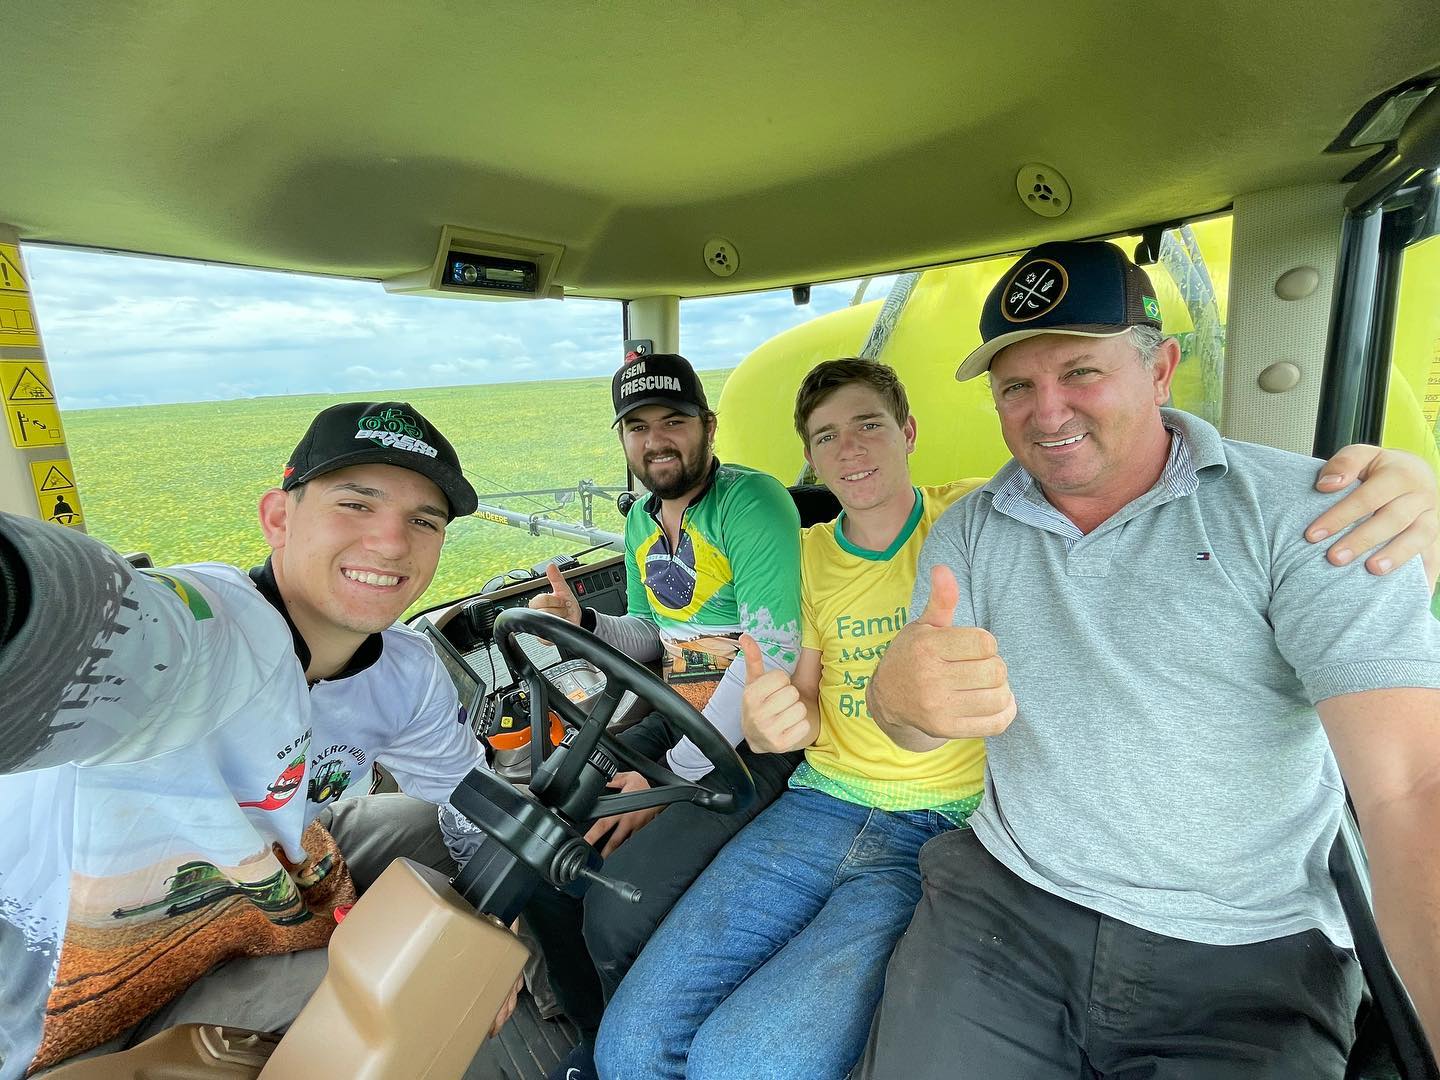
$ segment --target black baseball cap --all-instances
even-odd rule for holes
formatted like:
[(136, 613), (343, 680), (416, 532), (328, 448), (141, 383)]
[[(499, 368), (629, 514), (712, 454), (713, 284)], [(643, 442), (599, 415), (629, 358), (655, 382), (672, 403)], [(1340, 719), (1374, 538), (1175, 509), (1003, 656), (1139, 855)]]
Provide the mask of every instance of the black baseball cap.
[(451, 518), (470, 515), (476, 510), (478, 499), (474, 489), (463, 474), (457, 454), (449, 441), (413, 406), (404, 402), (354, 402), (331, 406), (317, 415), (285, 465), (281, 486), (286, 492), (319, 476), (354, 465), (373, 463), (392, 465), (414, 471), (433, 481), (447, 498)]
[(630, 411), (646, 405), (667, 405), (686, 415), (697, 416), (709, 409), (703, 386), (691, 365), (682, 355), (663, 353), (641, 354), (632, 352), (627, 355), (623, 364), (612, 379), (612, 398), (615, 411), (614, 426)]
[(968, 355), (955, 374), (960, 382), (987, 372), (996, 353), (1017, 341), (1045, 334), (1060, 334), (1098, 338), (1116, 336), (1137, 325), (1162, 329), (1158, 298), (1147, 274), (1130, 260), (1120, 248), (1110, 242), (1052, 242), (1034, 247), (1006, 272), (987, 297), (980, 319), (982, 345)]

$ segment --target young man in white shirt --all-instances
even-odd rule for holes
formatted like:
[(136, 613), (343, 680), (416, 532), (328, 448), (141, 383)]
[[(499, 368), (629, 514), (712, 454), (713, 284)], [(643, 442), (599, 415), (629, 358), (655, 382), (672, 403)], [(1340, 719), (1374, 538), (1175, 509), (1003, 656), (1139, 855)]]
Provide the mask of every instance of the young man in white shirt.
[(484, 755), (463, 723), (455, 690), (427, 639), (394, 623), (430, 583), (449, 520), (473, 511), (477, 499), (448, 440), (407, 403), (338, 404), (317, 416), (285, 467), (282, 483), (260, 499), (260, 523), (273, 556), (251, 574), (217, 562), (140, 573), (87, 536), (0, 514), (0, 671), (13, 691), (0, 722), (0, 809), (12, 826), (0, 840), (0, 1078), (11, 1080), (83, 1052), (120, 1050), (167, 1026), (194, 1018), (269, 1031), (287, 1025), (319, 980), (336, 907), (354, 899), (355, 889), (340, 857), (348, 846), (366, 848), (376, 875), (416, 821), (435, 831), (433, 807), (392, 819), (385, 800), (341, 800), (379, 813), (332, 814), (329, 803), (343, 791), (364, 793), (373, 762), (384, 762), (406, 791), (426, 801), (443, 800)]

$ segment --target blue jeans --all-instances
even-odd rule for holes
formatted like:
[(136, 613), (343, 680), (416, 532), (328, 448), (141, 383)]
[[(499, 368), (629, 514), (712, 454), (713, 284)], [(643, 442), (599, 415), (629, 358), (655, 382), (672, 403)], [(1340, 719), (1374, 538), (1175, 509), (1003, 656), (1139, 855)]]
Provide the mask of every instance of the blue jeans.
[(891, 952), (911, 918), (920, 895), (918, 852), (923, 843), (953, 826), (934, 811), (888, 812), (852, 804), (811, 789), (792, 789), (745, 828), (722, 851), (673, 909), (624, 979), (605, 1012), (595, 1053), (600, 1074), (606, 1080), (803, 1077), (844, 1077), (863, 1051)]

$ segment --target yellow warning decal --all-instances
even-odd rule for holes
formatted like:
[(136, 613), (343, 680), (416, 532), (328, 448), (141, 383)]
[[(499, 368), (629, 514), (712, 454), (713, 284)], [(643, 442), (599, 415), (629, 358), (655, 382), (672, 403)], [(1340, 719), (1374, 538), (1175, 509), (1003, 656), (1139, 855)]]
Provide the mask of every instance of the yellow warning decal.
[(0, 395), (6, 403), (15, 404), (44, 403), (54, 404), (56, 400), (48, 368), (43, 361), (0, 361)]
[(42, 518), (53, 523), (73, 527), (83, 525), (83, 517), (74, 480), (73, 467), (68, 457), (29, 462), (38, 507)]
[(53, 403), (19, 404), (6, 401), (4, 407), (13, 445), (18, 449), (57, 448), (64, 444), (64, 435), (58, 408)]
[[(54, 491), (61, 491), (75, 488), (68, 459), (32, 463), (32, 471), (34, 475), (37, 493), (43, 494)], [(42, 470), (39, 466), (46, 466)]]
[(40, 341), (28, 295), (0, 290), (0, 347), (39, 347)]
[(0, 243), (0, 292), (6, 292), (24, 294), (28, 293), (28, 285), (20, 269), (21, 263), (18, 248), (15, 244)]

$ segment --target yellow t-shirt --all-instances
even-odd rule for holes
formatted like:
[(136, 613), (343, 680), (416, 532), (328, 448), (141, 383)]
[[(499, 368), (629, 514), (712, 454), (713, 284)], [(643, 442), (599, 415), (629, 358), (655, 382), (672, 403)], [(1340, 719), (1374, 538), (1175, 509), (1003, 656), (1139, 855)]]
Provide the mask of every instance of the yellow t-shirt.
[(983, 790), (984, 740), (957, 740), (925, 754), (899, 749), (870, 718), (865, 703), (865, 687), (893, 637), (907, 621), (920, 550), (932, 525), (953, 502), (986, 482), (972, 479), (937, 487), (917, 488), (916, 508), (890, 548), (882, 552), (863, 550), (846, 541), (843, 532), (844, 517), (807, 529), (802, 533), (802, 647), (821, 652), (820, 731), (790, 784), (814, 788), (850, 802), (888, 810), (935, 809), (960, 824), (978, 804)]

